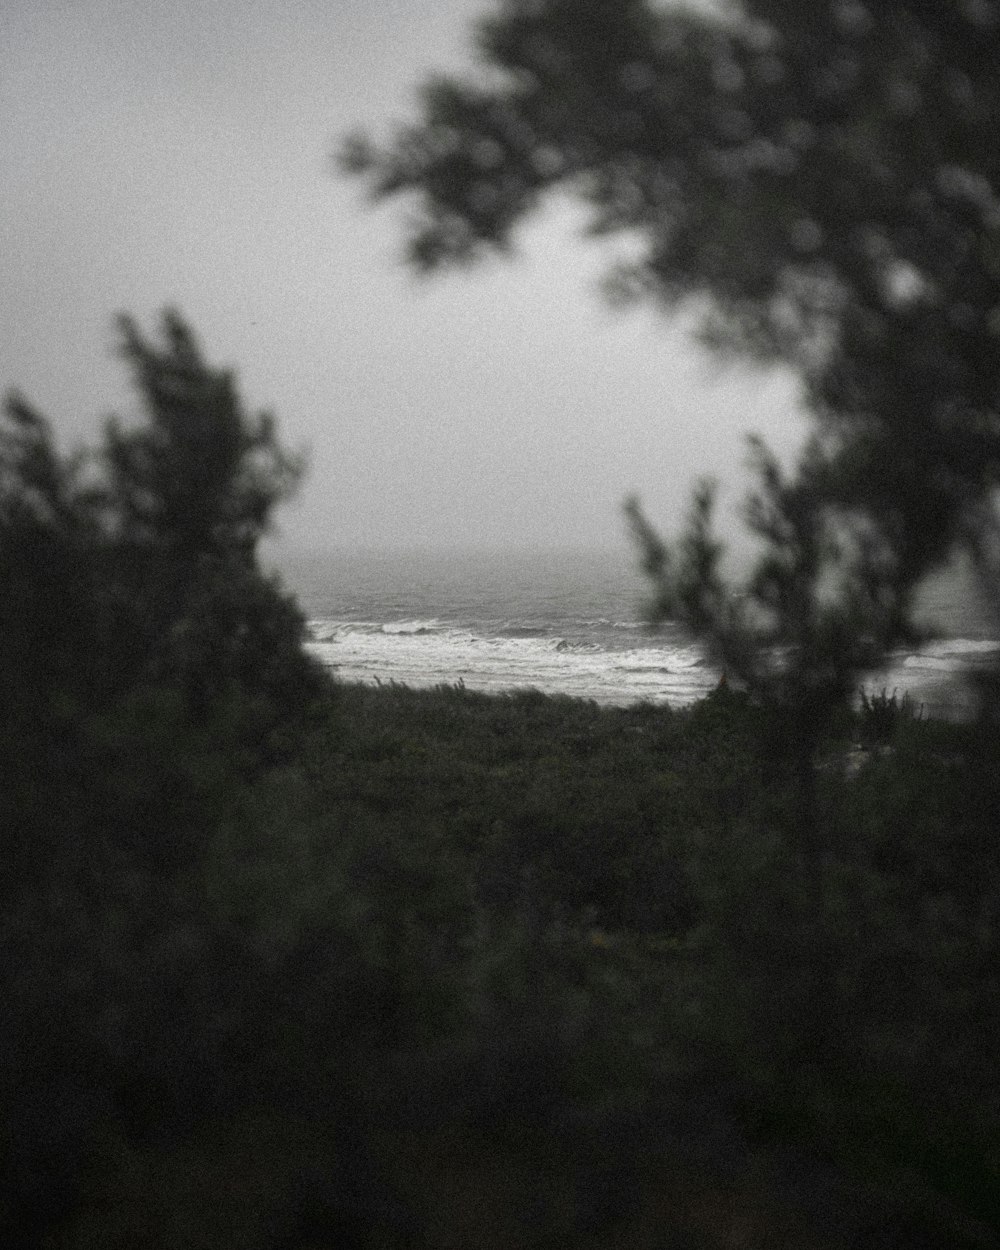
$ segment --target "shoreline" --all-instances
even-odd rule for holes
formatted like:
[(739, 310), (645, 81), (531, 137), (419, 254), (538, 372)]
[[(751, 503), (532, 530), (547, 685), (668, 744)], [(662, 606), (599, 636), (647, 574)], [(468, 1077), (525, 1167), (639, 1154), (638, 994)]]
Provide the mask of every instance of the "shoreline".
[[(683, 692), (613, 693), (606, 689), (568, 690), (555, 683), (529, 682), (505, 685), (485, 677), (463, 674), (453, 677), (411, 673), (389, 676), (371, 671), (342, 674), (339, 666), (317, 657), (338, 686), (355, 686), (373, 690), (402, 689), (416, 692), (461, 691), (498, 699), (526, 696), (593, 704), (603, 708), (655, 707), (678, 711), (687, 709), (710, 697), (718, 688), (721, 675), (714, 674), (698, 688)], [(865, 698), (872, 703), (893, 702), (914, 719), (926, 719), (960, 724), (973, 722), (976, 717), (976, 696), (971, 679), (974, 674), (950, 674), (937, 680), (912, 681), (907, 685), (894, 679), (892, 669), (879, 670), (859, 681), (850, 702), (852, 711), (860, 716)]]

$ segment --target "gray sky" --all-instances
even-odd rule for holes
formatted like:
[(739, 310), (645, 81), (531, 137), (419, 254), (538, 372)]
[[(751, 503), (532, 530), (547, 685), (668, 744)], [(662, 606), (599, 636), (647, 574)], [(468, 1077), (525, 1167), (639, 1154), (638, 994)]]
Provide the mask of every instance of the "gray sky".
[(692, 478), (707, 472), (739, 487), (746, 431), (757, 430), (787, 451), (805, 432), (788, 377), (722, 367), (653, 309), (613, 312), (595, 290), (609, 253), (575, 237), (580, 213), (564, 204), (524, 231), (520, 259), (426, 282), (397, 264), (403, 242), (401, 205), (371, 211), (358, 184), (332, 173), (330, 157), (340, 135), (360, 122), (378, 131), (412, 113), (413, 88), (429, 69), (467, 66), (469, 19), (489, 8), (489, 0), (181, 0), (159, 5), (123, 0), (1, 0), (0, 15), (0, 388), (16, 386), (51, 418), (64, 446), (95, 439), (103, 415), (136, 409), (123, 368), (113, 355), (113, 316), (128, 310), (149, 330), (164, 305), (176, 305), (200, 336), (211, 361), (235, 366), (246, 402), (275, 411), (284, 441), (309, 451), (310, 471), (297, 500), (278, 516), (282, 544), (288, 547), (533, 544), (614, 546), (621, 540), (621, 497), (637, 489), (655, 521), (670, 526), (682, 510)]

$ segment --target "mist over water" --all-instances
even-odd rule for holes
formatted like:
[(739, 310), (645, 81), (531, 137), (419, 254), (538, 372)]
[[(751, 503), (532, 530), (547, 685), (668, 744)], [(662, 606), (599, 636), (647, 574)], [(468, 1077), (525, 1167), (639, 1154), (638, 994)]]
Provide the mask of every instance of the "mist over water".
[[(399, 552), (340, 552), (284, 556), (277, 565), (287, 587), (295, 593), (310, 623), (310, 650), (342, 680), (407, 684), (422, 687), (461, 682), (471, 689), (493, 692), (522, 688), (592, 699), (605, 704), (626, 704), (642, 700), (682, 707), (712, 691), (720, 676), (699, 645), (676, 626), (664, 625), (652, 633), (645, 623), (649, 588), (629, 550), (450, 550)], [(918, 649), (898, 652), (864, 683), (868, 690), (907, 694), (930, 713), (960, 717), (972, 705), (966, 678), (1000, 654), (996, 621), (964, 570), (952, 570), (931, 580), (921, 596), (919, 618), (935, 635)]]

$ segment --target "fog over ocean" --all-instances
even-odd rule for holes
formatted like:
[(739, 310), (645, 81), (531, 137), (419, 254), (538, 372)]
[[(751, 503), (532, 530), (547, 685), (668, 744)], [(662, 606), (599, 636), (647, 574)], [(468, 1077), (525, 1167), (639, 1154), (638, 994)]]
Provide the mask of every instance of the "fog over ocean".
[[(693, 640), (674, 625), (649, 632), (643, 613), (649, 589), (629, 551), (450, 550), (413, 552), (339, 552), (286, 555), (274, 561), (286, 587), (295, 594), (310, 624), (310, 650), (342, 680), (429, 686), (461, 682), (471, 689), (492, 692), (531, 687), (549, 694), (565, 694), (613, 705), (645, 700), (681, 707), (711, 691), (720, 675)], [(963, 576), (951, 572), (934, 580), (922, 598), (922, 618), (936, 626), (937, 636), (917, 650), (894, 654), (883, 671), (869, 675), (868, 690), (907, 693), (930, 713), (957, 716), (970, 704), (964, 676), (1000, 656), (1000, 630)]]

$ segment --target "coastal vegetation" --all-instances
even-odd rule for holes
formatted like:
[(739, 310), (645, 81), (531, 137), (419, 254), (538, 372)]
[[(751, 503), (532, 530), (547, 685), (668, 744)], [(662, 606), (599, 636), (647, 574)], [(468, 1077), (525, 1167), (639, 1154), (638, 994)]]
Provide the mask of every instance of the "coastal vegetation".
[(355, 140), (344, 159), (380, 195), (417, 194), (412, 259), (429, 269), (506, 245), (515, 222), (557, 185), (586, 196), (601, 231), (622, 230), (649, 247), (618, 285), (667, 300), (707, 299), (716, 341), (800, 369), (820, 432), (790, 476), (758, 447), (759, 491), (747, 510), (763, 554), (742, 594), (721, 579), (708, 487), (697, 491), (686, 536), (670, 548), (630, 509), (660, 616), (684, 622), (714, 648), (731, 679), (694, 708), (608, 707), (524, 691), (502, 696), (339, 685), (306, 655), (299, 608), (259, 566), (256, 546), (301, 468), (266, 417), (246, 413), (229, 373), (211, 367), (176, 313), (153, 341), (124, 319), (120, 343), (145, 410), (145, 425), (109, 424), (94, 451), (61, 455), (44, 418), (15, 396), (0, 423), (0, 1103), (0, 1241), (39, 1248), (606, 1247), (970, 1250), (995, 1245), (1000, 1231), (1000, 1095), (994, 1051), (1000, 1024), (1000, 792), (995, 691), (984, 687), (975, 719), (959, 726), (923, 717), (888, 692), (851, 704), (860, 672), (911, 631), (912, 595), (922, 576), (960, 548), (996, 592), (996, 389), (995, 4), (748, 1), (725, 20), (634, 0), (508, 0), (481, 30), (486, 87), (437, 80), (424, 93), (425, 118), (384, 149)]
[[(169, 315), (159, 345), (124, 323), (124, 346), (147, 410), (147, 425), (130, 433), (115, 425), (90, 457), (60, 457), (45, 422), (22, 401), (11, 401), (3, 428), (0, 527), (5, 628), (2, 817), (2, 1236), (5, 1244), (44, 1247), (482, 1247), (989, 1246), (1000, 1228), (994, 1040), (1000, 1023), (996, 745), (989, 722), (953, 726), (922, 718), (887, 694), (829, 721), (811, 762), (810, 837), (803, 838), (800, 760), (783, 707), (725, 685), (693, 708), (612, 707), (525, 691), (505, 695), (336, 684), (304, 654), (298, 610), (256, 564), (255, 543), (289, 480), (271, 425), (246, 416), (230, 377), (208, 366), (183, 322)], [(194, 448), (215, 466), (192, 506), (169, 509)]]
[(620, 710), (528, 692), (500, 695), (333, 686), (276, 760), (249, 746), (232, 704), (201, 724), (147, 689), (78, 727), (91, 751), (71, 779), (49, 774), (43, 800), (78, 817), (7, 887), (4, 1100), (8, 1111), (6, 1236), (23, 1244), (209, 1246), (656, 1246), (988, 1246), (999, 1228), (994, 1040), (998, 1024), (996, 789), (972, 729), (907, 720), (849, 777), (843, 755), (863, 726), (847, 724), (820, 767), (827, 852), (816, 883), (794, 836), (795, 796), (760, 708), (723, 690), (685, 712), (641, 705)]

